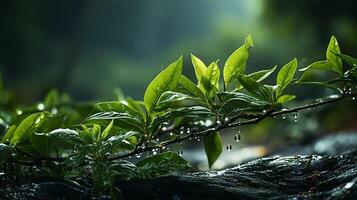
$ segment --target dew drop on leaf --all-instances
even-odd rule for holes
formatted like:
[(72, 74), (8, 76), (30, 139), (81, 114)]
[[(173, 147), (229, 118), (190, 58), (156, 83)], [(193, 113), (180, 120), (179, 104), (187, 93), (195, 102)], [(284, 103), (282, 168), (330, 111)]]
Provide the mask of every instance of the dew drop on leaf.
[(182, 156), (183, 155), (183, 151), (182, 150), (178, 150), (178, 155)]

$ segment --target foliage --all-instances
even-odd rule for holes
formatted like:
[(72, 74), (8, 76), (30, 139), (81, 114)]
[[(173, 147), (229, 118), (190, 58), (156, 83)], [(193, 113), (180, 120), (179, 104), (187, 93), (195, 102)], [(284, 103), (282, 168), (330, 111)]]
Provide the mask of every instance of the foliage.
[[(191, 165), (179, 155), (166, 150), (166, 146), (194, 137), (202, 137), (209, 166), (213, 165), (222, 152), (220, 130), (231, 127), (257, 123), (266, 117), (273, 116), (317, 106), (355, 95), (352, 90), (356, 85), (357, 59), (341, 53), (337, 40), (333, 35), (326, 52), (326, 60), (316, 62), (302, 69), (303, 73), (300, 77), (296, 75), (298, 62), (296, 58), (283, 66), (277, 74), (276, 83), (271, 86), (262, 82), (274, 73), (278, 66), (246, 75), (246, 67), (250, 49), (253, 45), (253, 38), (249, 35), (244, 42), (227, 60), (223, 69), (223, 80), (220, 80), (221, 74), (218, 61), (211, 62), (208, 66), (198, 57), (191, 55), (192, 62), (197, 80), (197, 85), (182, 74), (183, 62), (182, 56), (157, 75), (147, 88), (144, 97), (144, 101), (138, 101), (130, 98), (120, 97), (118, 101), (99, 102), (94, 104), (74, 103), (65, 95), (61, 95), (55, 90), (50, 91), (42, 103), (27, 107), (20, 107), (14, 111), (8, 110), (3, 106), (0, 115), (1, 126), (5, 127), (0, 144), (0, 164), (4, 171), (14, 167), (34, 176), (54, 176), (70, 179), (83, 176), (92, 177), (96, 194), (111, 194), (113, 198), (121, 192), (113, 184), (115, 179), (151, 178), (167, 174), (189, 170)], [(314, 103), (290, 109), (284, 108), (285, 104), (296, 98), (289, 86), (305, 83), (318, 84), (342, 93)], [(127, 159), (133, 157), (140, 158), (145, 151), (153, 153), (135, 164)], [(1, 89), (0, 99), (4, 99), (7, 93)], [(320, 82), (319, 76), (329, 79)], [(38, 170), (26, 171), (29, 166)], [(326, 72), (334, 72), (325, 76)]]

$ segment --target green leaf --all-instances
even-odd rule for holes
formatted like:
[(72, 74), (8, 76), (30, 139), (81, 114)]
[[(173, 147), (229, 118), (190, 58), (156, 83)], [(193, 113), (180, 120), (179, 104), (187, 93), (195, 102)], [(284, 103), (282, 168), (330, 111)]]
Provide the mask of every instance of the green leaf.
[(176, 92), (175, 92), (168, 91), (163, 93), (158, 101), (155, 111), (161, 111), (170, 108), (178, 108), (196, 106), (204, 106), (205, 104), (198, 98), (194, 97), (184, 94)]
[[(248, 75), (250, 77), (257, 82), (260, 82), (264, 80), (268, 77), (274, 72), (277, 67), (278, 66), (274, 66), (273, 68), (267, 70), (263, 70), (252, 73)], [(237, 90), (239, 90), (243, 89), (243, 86), (242, 85), (238, 85)]]
[(124, 101), (120, 102), (121, 101), (111, 101), (107, 102), (100, 102), (96, 104), (95, 103), (94, 112), (109, 112), (113, 111), (119, 113), (127, 113), (131, 115), (136, 117), (142, 121), (143, 121), (142, 115), (137, 111), (133, 109), (126, 105), (124, 104), (127, 103), (128, 103), (129, 106), (129, 103)]
[(203, 137), (204, 146), (206, 154), (208, 161), (209, 168), (211, 168), (222, 152), (222, 143), (221, 138), (218, 132), (214, 133), (212, 133), (208, 135)]
[(194, 67), (195, 73), (197, 79), (199, 84), (200, 84), (201, 80), (205, 73), (207, 67), (206, 66), (202, 60), (192, 54), (191, 55), (191, 60)]
[(191, 167), (189, 163), (180, 156), (173, 152), (165, 152), (160, 154), (151, 156), (144, 159), (136, 164), (139, 168), (147, 172), (153, 177), (155, 177), (172, 173), (177, 172), (185, 171), (191, 169)]
[(86, 118), (83, 122), (83, 123), (88, 124), (98, 124), (102, 126), (106, 126), (111, 122), (109, 121), (114, 120), (114, 126), (118, 127), (125, 130), (136, 130), (140, 132), (144, 131), (143, 130), (143, 124), (141, 120), (136, 116), (134, 116), (128, 113), (120, 113), (112, 111), (110, 112), (102, 112), (96, 113)]
[(151, 132), (155, 132), (157, 130), (161, 123), (166, 122), (170, 120), (175, 119), (182, 117), (187, 118), (199, 118), (206, 119), (212, 116), (213, 115), (210, 109), (200, 106), (191, 106), (193, 107), (188, 107), (173, 109), (166, 112), (157, 114), (154, 118), (152, 123), (150, 127)]
[(117, 160), (119, 161), (115, 161), (115, 163), (110, 165), (109, 167), (111, 171), (113, 176), (118, 177), (121, 179), (130, 179), (134, 178), (147, 179), (151, 178), (151, 175), (147, 172), (144, 170), (143, 170), (132, 163), (128, 161), (124, 160)]
[(117, 152), (121, 152), (128, 150), (130, 151), (134, 149), (138, 141), (139, 133), (135, 131), (129, 131), (127, 132), (109, 137), (107, 140), (103, 141), (103, 150), (106, 152), (116, 153)]
[(344, 74), (343, 73), (341, 56), (340, 58), (339, 54), (341, 54), (338, 44), (337, 39), (333, 36), (332, 36), (329, 43), (328, 47), (326, 51), (326, 60), (322, 61), (318, 61), (313, 63), (307, 67), (300, 70), (298, 71), (303, 71), (304, 73), (300, 79), (296, 82), (298, 83), (315, 82), (314, 79), (319, 75), (321, 75), (316, 71), (319, 70), (332, 71), (337, 73), (340, 75)]
[(343, 73), (342, 65), (342, 61), (340, 57), (335, 54), (341, 54), (337, 39), (336, 40), (335, 36), (332, 36), (329, 43), (326, 53), (326, 57), (328, 62), (332, 64), (330, 68), (339, 74), (342, 75)]
[(251, 36), (250, 35), (245, 39), (245, 43), (234, 52), (233, 53), (227, 60), (224, 67), (223, 74), (224, 78), (224, 82), (226, 86), (227, 87), (234, 77), (238, 77), (241, 74), (245, 74), (246, 64), (249, 57), (249, 51), (248, 53), (249, 48), (253, 46), (253, 41)]
[(177, 86), (175, 90), (175, 91), (190, 95), (191, 96), (197, 97), (203, 100), (205, 100), (205, 97), (201, 90), (196, 86), (193, 82), (183, 75), (181, 75), (181, 77)]
[(204, 75), (202, 76), (200, 86), (201, 84), (208, 97), (212, 97), (218, 90), (219, 89), (219, 85), (220, 71), (217, 62), (212, 62), (207, 68), (205, 71)]
[(2, 143), (6, 143), (10, 142), (11, 139), (15, 131), (17, 126), (15, 125), (13, 125), (9, 127), (6, 133), (2, 139), (1, 141)]
[(45, 98), (44, 103), (45, 106), (48, 107), (52, 107), (57, 105), (58, 103), (59, 105), (60, 99), (59, 94), (57, 90), (54, 89), (49, 92), (48, 93)]
[(258, 82), (260, 82), (267, 78), (268, 77), (274, 72), (277, 67), (278, 66), (274, 66), (273, 68), (267, 70), (263, 70), (249, 74), (249, 78), (250, 77), (254, 80)]
[(104, 140), (109, 134), (109, 133), (113, 126), (113, 121), (114, 123), (113, 119), (103, 131), (101, 134), (101, 139)]
[(23, 120), (18, 126), (14, 132), (10, 141), (10, 144), (13, 145), (17, 145), (21, 140), (26, 138), (31, 134), (33, 133), (43, 124), (45, 116), (43, 112), (39, 112), (30, 115)]
[(282, 67), (278, 74), (277, 79), (277, 83), (278, 87), (277, 89), (276, 96), (278, 97), (282, 94), (285, 89), (292, 81), (294, 77), (298, 64), (296, 57), (295, 59), (294, 59)]
[(241, 75), (239, 78), (240, 83), (241, 83), (246, 90), (255, 97), (262, 100), (272, 103), (274, 102), (274, 95), (271, 90), (267, 87), (257, 82), (247, 75)]
[(166, 92), (164, 91), (174, 90), (181, 76), (182, 66), (183, 65), (182, 56), (177, 60), (177, 61), (171, 64), (164, 70), (157, 75), (154, 80), (150, 83), (145, 92), (144, 97), (145, 106), (149, 114), (151, 113), (156, 105), (156, 104), (162, 93)]
[(290, 101), (295, 99), (297, 97), (294, 95), (283, 95), (279, 97), (277, 101), (277, 103), (284, 104)]
[(250, 110), (254, 111), (255, 110), (260, 110), (272, 104), (269, 103), (269, 102), (256, 98), (247, 94), (236, 92), (222, 92), (224, 93), (219, 93), (217, 94), (222, 104), (218, 112), (227, 115), (231, 115), (236, 113), (234, 112), (241, 112)]

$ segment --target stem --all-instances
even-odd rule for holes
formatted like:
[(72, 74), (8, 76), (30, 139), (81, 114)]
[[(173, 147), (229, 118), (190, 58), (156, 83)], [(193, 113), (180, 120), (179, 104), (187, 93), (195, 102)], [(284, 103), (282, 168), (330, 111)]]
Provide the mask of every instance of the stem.
[(313, 108), (332, 103), (357, 95), (357, 93), (352, 93), (348, 94), (344, 94), (331, 98), (320, 99), (319, 101), (312, 103), (288, 109), (283, 109), (278, 111), (270, 110), (261, 115), (248, 115), (242, 114), (243, 118), (255, 117), (244, 121), (237, 122), (235, 121), (242, 117), (239, 116), (232, 118), (227, 122), (220, 125), (211, 126), (206, 129), (202, 131), (198, 131), (182, 137), (176, 137), (175, 139), (163, 142), (157, 145), (147, 147), (144, 149), (138, 148), (140, 149), (135, 149), (131, 152), (126, 154), (119, 155), (109, 158), (110, 161), (114, 160), (126, 158), (141, 153), (153, 150), (154, 149), (161, 148), (173, 144), (181, 142), (193, 137), (202, 136), (208, 135), (210, 133), (219, 131), (227, 128), (247, 125), (256, 124), (268, 117), (272, 117), (288, 113), (292, 113), (311, 108)]

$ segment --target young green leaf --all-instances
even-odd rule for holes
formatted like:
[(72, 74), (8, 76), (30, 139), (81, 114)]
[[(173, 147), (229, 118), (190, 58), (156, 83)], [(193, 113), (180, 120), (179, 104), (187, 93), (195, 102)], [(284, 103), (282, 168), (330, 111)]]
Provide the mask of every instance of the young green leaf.
[(273, 94), (271, 89), (257, 82), (247, 75), (241, 75), (239, 78), (240, 83), (241, 83), (246, 90), (255, 97), (259, 99), (263, 100), (270, 103), (273, 103), (275, 98), (274, 99), (274, 94)]
[(337, 39), (333, 36), (332, 36), (329, 43), (328, 47), (326, 51), (326, 60), (322, 61), (318, 61), (313, 63), (307, 67), (300, 70), (298, 71), (303, 71), (304, 73), (301, 78), (296, 82), (299, 83), (308, 83), (310, 82), (313, 83), (317, 81), (314, 81), (315, 78), (318, 74), (317, 70), (324, 70), (336, 72), (337, 74), (341, 75), (343, 74), (342, 61), (340, 56), (339, 55), (341, 54)]
[[(257, 82), (260, 82), (264, 80), (268, 77), (276, 70), (277, 66), (275, 66), (272, 68), (267, 70), (263, 70), (252, 73), (248, 75), (250, 77)], [(242, 85), (238, 85), (237, 90), (241, 90), (243, 87)]]
[(200, 86), (204, 87), (203, 88), (203, 91), (205, 91), (207, 97), (208, 96), (210, 98), (217, 92), (219, 88), (219, 84), (220, 72), (217, 62), (212, 62), (207, 68), (201, 78)]
[(250, 77), (254, 80), (258, 82), (260, 82), (267, 78), (268, 77), (274, 72), (277, 67), (278, 66), (274, 66), (273, 68), (267, 70), (263, 70), (249, 74)]
[(148, 157), (141, 161), (137, 163), (138, 168), (147, 172), (153, 177), (157, 177), (158, 176), (176, 172), (179, 172), (189, 170), (191, 167), (189, 163), (180, 156), (173, 152), (166, 152)]
[(12, 135), (10, 142), (11, 145), (17, 145), (22, 139), (26, 138), (31, 134), (33, 133), (43, 124), (45, 116), (43, 112), (39, 112), (30, 115), (23, 120), (18, 126)]
[(283, 95), (279, 97), (277, 101), (277, 103), (284, 104), (290, 101), (295, 99), (297, 97), (294, 95)]
[(163, 92), (175, 89), (176, 86), (181, 76), (182, 66), (183, 64), (182, 55), (178, 60), (171, 64), (164, 70), (157, 75), (154, 80), (150, 83), (145, 92), (144, 97), (145, 106), (149, 114), (151, 113), (156, 105), (157, 102)]
[(194, 67), (196, 77), (198, 81), (199, 84), (201, 81), (202, 76), (204, 75), (207, 67), (206, 66), (202, 60), (192, 54), (191, 55), (191, 60)]
[(283, 92), (287, 86), (291, 83), (293, 79), (298, 65), (297, 60), (296, 58), (294, 59), (282, 67), (282, 68), (279, 72), (277, 78), (277, 83), (278, 87), (277, 89), (276, 96), (279, 97)]
[(165, 110), (169, 108), (178, 108), (196, 106), (202, 106), (206, 105), (199, 98), (193, 97), (182, 93), (167, 91), (163, 93), (157, 103), (157, 105), (155, 109), (155, 111), (160, 111)]
[(205, 97), (201, 90), (196, 86), (193, 82), (183, 75), (181, 75), (181, 77), (179, 80), (179, 82), (175, 90), (175, 91), (190, 95), (191, 96), (197, 97), (201, 99), (201, 100), (205, 100)]
[(341, 75), (343, 74), (342, 65), (342, 61), (340, 57), (335, 54), (341, 54), (337, 39), (336, 40), (335, 36), (332, 36), (329, 43), (326, 53), (326, 57), (328, 62), (331, 63), (331, 69)]
[(208, 162), (209, 167), (210, 169), (222, 152), (222, 143), (221, 138), (218, 132), (215, 132), (203, 137), (204, 146)]
[(101, 139), (104, 140), (109, 134), (109, 133), (113, 126), (113, 121), (114, 123), (113, 119), (103, 131), (101, 134)]
[(251, 36), (250, 35), (245, 39), (245, 43), (234, 52), (233, 53), (227, 60), (224, 67), (223, 74), (224, 78), (224, 82), (226, 86), (227, 87), (234, 77), (238, 77), (241, 74), (245, 74), (246, 64), (249, 57), (249, 51), (248, 53), (249, 48), (253, 46), (253, 41)]
[(17, 127), (16, 125), (11, 125), (13, 126), (10, 126), (4, 136), (1, 141), (1, 143), (6, 143), (10, 142), (11, 138), (12, 138), (13, 134), (15, 131)]

